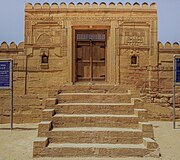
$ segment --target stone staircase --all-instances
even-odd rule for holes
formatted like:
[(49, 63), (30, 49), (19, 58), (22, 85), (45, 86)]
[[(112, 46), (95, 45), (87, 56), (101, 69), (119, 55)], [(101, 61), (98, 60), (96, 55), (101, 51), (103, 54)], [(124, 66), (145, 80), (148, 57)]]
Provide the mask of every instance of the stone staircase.
[(140, 156), (138, 157), (148, 156), (159, 157), (159, 149), (157, 144), (154, 139), (153, 128), (152, 124), (147, 122), (147, 111), (144, 109), (140, 109), (142, 103), (139, 97), (139, 93), (136, 91), (130, 91), (120, 86), (103, 85), (79, 86), (73, 85), (71, 86), (62, 86), (57, 92), (56, 98), (48, 98), (46, 102), (46, 108), (43, 112), (43, 120), (38, 127), (38, 137), (33, 144), (33, 156), (36, 157), (117, 157)]

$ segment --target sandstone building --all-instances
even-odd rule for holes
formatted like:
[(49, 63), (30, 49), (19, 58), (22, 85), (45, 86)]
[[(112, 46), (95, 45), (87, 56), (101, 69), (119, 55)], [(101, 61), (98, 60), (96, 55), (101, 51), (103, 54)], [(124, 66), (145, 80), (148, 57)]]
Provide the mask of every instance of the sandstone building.
[[(11, 58), (14, 60), (14, 119), (16, 123), (27, 122), (39, 122), (41, 119), (41, 114), (46, 105), (46, 109), (43, 113), (43, 118), (46, 123), (42, 123), (39, 127), (39, 137), (50, 137), (51, 142), (55, 141), (52, 137), (52, 133), (44, 134), (44, 129), (49, 131), (53, 122), (49, 122), (55, 114), (52, 106), (56, 104), (57, 100), (52, 98), (62, 96), (59, 101), (71, 103), (77, 100), (83, 104), (83, 95), (73, 97), (73, 93), (68, 95), (68, 91), (81, 93), (82, 92), (92, 92), (91, 96), (85, 96), (86, 101), (95, 99), (96, 104), (102, 102), (107, 103), (114, 102), (120, 102), (117, 100), (124, 100), (123, 104), (129, 100), (129, 93), (142, 102), (130, 99), (135, 108), (146, 108), (145, 103), (158, 103), (157, 107), (161, 108), (160, 113), (151, 110), (149, 117), (154, 117), (160, 119), (170, 119), (169, 113), (172, 111), (168, 108), (163, 116), (161, 105), (168, 107), (172, 106), (172, 86), (173, 54), (180, 54), (180, 48), (178, 43), (171, 44), (168, 42), (165, 44), (158, 42), (158, 32), (157, 28), (158, 24), (157, 9), (155, 2), (150, 5), (144, 2), (141, 6), (137, 3), (132, 4), (128, 3), (124, 5), (121, 3), (115, 4), (112, 2), (108, 4), (103, 2), (99, 4), (95, 3), (91, 4), (87, 3), (69, 4), (62, 3), (59, 5), (55, 3), (51, 5), (47, 3), (41, 4), (37, 3), (33, 5), (29, 3), (25, 5), (25, 36), (24, 41), (18, 45), (12, 42), (9, 46), (4, 41), (0, 47), (0, 59)], [(0, 110), (1, 114), (0, 119), (0, 123), (5, 123), (9, 121), (8, 96), (8, 91), (0, 90)], [(38, 147), (43, 145), (46, 146), (48, 139), (35, 143), (34, 156), (39, 155), (46, 156), (48, 151), (39, 152)], [(145, 114), (145, 110), (136, 110), (135, 113), (142, 118), (138, 119), (142, 123), (145, 118), (140, 116)], [(148, 147), (152, 150), (157, 148), (155, 141), (151, 143), (144, 140)], [(149, 150), (141, 151), (137, 150), (137, 156), (141, 156), (149, 154)], [(125, 98), (119, 99), (115, 96), (121, 93), (123, 96), (123, 91), (127, 91)], [(148, 137), (153, 138), (152, 132), (144, 133), (144, 138)], [(110, 95), (102, 95), (98, 98), (100, 90), (104, 93), (108, 92)], [(59, 122), (54, 122), (54, 127), (60, 126)], [(143, 139), (136, 139), (136, 143), (141, 143)], [(128, 114), (134, 112), (131, 108)], [(138, 120), (131, 120), (127, 123), (130, 123)], [(144, 125), (148, 128), (146, 124), (141, 124), (142, 129)], [(112, 151), (112, 155), (119, 154)], [(102, 155), (107, 151), (102, 150)], [(92, 94), (97, 92), (94, 98)], [(54, 154), (52, 150), (48, 154)], [(72, 113), (77, 112), (72, 109)], [(131, 127), (135, 128), (137, 124)], [(89, 153), (89, 150), (84, 151)], [(61, 93), (65, 95), (58, 95)], [(115, 97), (114, 100), (111, 96)]]
[[(180, 48), (178, 43), (170, 44), (168, 41), (165, 45), (159, 42), (157, 36), (157, 25), (158, 21), (156, 4), (150, 4), (144, 3), (140, 6), (137, 2), (133, 6), (129, 3), (123, 4), (119, 2), (116, 6), (113, 2), (108, 5), (104, 3), (98, 4), (95, 3), (91, 4), (87, 3), (83, 4), (79, 3), (75, 6), (72, 2), (67, 6), (64, 2), (59, 5), (54, 3), (50, 6), (47, 2), (42, 5), (37, 3), (33, 6), (30, 4), (26, 4), (25, 11), (25, 41), (17, 45), (12, 42), (8, 47), (7, 42), (3, 42), (0, 47), (0, 59), (13, 58), (14, 62), (15, 122), (26, 122), (39, 121), (39, 116), (44, 104), (44, 99), (48, 97), (48, 91), (57, 88), (57, 86), (68, 84), (77, 84), (83, 82), (88, 82), (109, 84), (116, 85), (130, 85), (138, 88), (143, 93), (150, 94), (151, 102), (166, 104), (167, 106), (172, 104), (172, 99), (170, 95), (164, 95), (164, 93), (171, 93), (172, 83), (172, 66), (173, 54), (180, 54)], [(0, 122), (3, 123), (9, 120), (8, 116), (9, 94), (4, 91), (0, 91), (1, 95), (1, 113)], [(95, 49), (99, 54), (95, 55)], [(87, 55), (81, 55), (87, 51)], [(33, 97), (34, 101), (30, 101)]]

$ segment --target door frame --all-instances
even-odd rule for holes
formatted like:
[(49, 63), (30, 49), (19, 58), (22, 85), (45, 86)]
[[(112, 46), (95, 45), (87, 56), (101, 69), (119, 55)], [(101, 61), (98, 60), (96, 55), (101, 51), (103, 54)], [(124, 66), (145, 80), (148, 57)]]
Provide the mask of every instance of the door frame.
[(76, 32), (80, 31), (84, 31), (85, 33), (85, 31), (89, 32), (93, 31), (91, 32), (95, 31), (93, 32), (100, 31), (105, 31), (105, 46), (106, 44), (105, 55), (106, 58), (105, 63), (105, 75), (106, 73), (105, 81), (102, 82), (107, 82), (107, 39), (109, 34), (110, 28), (110, 26), (73, 26), (72, 28), (73, 34), (72, 32), (73, 37), (72, 35), (73, 39), (72, 37), (73, 42), (73, 46), (72, 59), (72, 81), (73, 83), (77, 83), (78, 82), (76, 78), (76, 47), (77, 43), (76, 38)]

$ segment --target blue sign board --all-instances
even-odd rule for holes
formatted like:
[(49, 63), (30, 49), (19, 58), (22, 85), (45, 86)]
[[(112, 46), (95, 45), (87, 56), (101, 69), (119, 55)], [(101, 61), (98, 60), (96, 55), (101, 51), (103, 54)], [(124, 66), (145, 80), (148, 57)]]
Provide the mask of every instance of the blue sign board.
[(180, 82), (180, 58), (176, 58), (175, 60), (176, 68), (176, 76), (175, 79), (176, 77), (176, 82)]
[(6, 60), (2, 61), (4, 60), (0, 61), (0, 88), (5, 88), (10, 89), (11, 87), (11, 61), (4, 61)]

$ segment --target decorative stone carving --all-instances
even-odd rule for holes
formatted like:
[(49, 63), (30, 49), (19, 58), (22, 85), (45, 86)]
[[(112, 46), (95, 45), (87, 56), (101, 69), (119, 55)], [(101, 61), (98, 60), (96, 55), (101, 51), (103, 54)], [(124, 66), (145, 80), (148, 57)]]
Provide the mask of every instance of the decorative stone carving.
[[(85, 17), (83, 18), (84, 17), (79, 18), (82, 20), (79, 20), (79, 19), (71, 22), (72, 25), (87, 25), (91, 26), (99, 24), (97, 25), (110, 25), (111, 21), (110, 22), (108, 18), (108, 20), (104, 20), (103, 18), (99, 19), (101, 18), (91, 18)], [(93, 20), (93, 22), (91, 21), (87, 21), (87, 19), (92, 20)]]
[(47, 48), (41, 48), (40, 51), (40, 56), (44, 55), (49, 56), (49, 49)]
[(50, 29), (49, 28), (45, 28), (45, 26), (42, 27), (41, 25), (41, 27), (37, 25), (36, 24), (33, 28), (33, 31), (34, 43), (37, 44), (41, 45), (40, 44), (42, 45), (45, 44), (47, 45), (52, 43), (52, 42), (51, 38), (53, 34), (52, 33)]
[(40, 45), (44, 44), (42, 45), (48, 45), (52, 43), (51, 40), (50, 36), (46, 34), (43, 34), (39, 36), (37, 40), (37, 44), (42, 44)]
[[(150, 25), (150, 21), (153, 21), (158, 19), (155, 17), (144, 17), (146, 18), (138, 17), (127, 17), (129, 18), (121, 17), (96, 17), (90, 16), (92, 17), (87, 16), (87, 17), (82, 15), (81, 17), (77, 15), (78, 16), (70, 17), (65, 17), (67, 18), (61, 17), (54, 17), (53, 20), (60, 21), (72, 20), (79, 21), (79, 20), (82, 21), (93, 20), (97, 20), (99, 24), (101, 20), (102, 21), (106, 21), (115, 20), (119, 21), (119, 25), (121, 25), (123, 20), (124, 21), (127, 20), (132, 22), (133, 21), (143, 22), (144, 20), (148, 21), (145, 23), (148, 25)], [(36, 21), (40, 20), (47, 21), (51, 22), (52, 20), (53, 19), (48, 19), (45, 17), (27, 17), (26, 19), (30, 21)], [(35, 22), (34, 24), (36, 24)]]
[(126, 29), (124, 33), (124, 45), (133, 46), (147, 46), (148, 44), (148, 33), (146, 29)]
[(139, 66), (139, 59), (140, 55), (139, 57), (139, 51), (137, 50), (131, 50), (129, 55), (130, 65), (131, 67), (135, 67)]
[(143, 32), (131, 31), (133, 32), (125, 32), (125, 36), (126, 36), (125, 40), (125, 44), (126, 44), (130, 46), (141, 46), (145, 44), (145, 33)]

